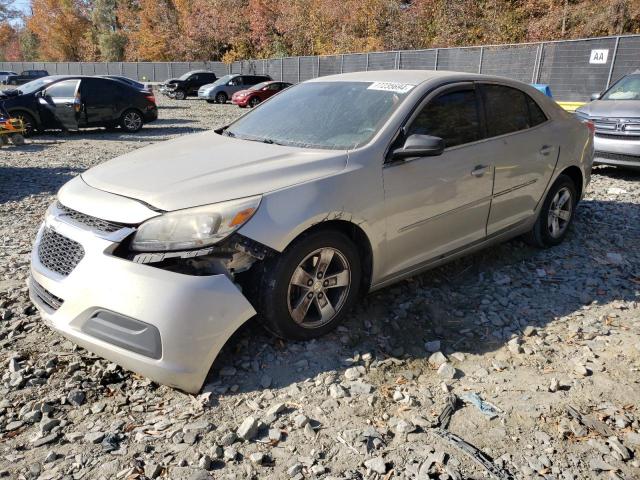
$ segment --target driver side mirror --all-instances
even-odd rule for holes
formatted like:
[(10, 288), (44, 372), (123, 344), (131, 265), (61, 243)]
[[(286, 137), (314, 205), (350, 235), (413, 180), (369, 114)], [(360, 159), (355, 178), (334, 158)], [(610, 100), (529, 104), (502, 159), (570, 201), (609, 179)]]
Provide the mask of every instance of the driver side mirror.
[(442, 154), (445, 148), (444, 140), (441, 138), (428, 135), (412, 134), (407, 137), (402, 147), (394, 150), (392, 156), (396, 159), (401, 159), (413, 157), (433, 156), (437, 156)]
[(591, 101), (597, 100), (601, 98), (601, 93), (597, 92), (599, 93), (595, 93), (591, 94), (591, 98), (590, 96)]

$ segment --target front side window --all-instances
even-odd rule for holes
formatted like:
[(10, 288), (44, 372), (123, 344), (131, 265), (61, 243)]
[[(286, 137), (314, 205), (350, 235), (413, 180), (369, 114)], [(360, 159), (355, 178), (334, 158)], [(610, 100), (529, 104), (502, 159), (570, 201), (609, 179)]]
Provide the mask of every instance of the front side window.
[(75, 79), (73, 80), (67, 80), (59, 82), (47, 88), (45, 92), (46, 95), (52, 98), (72, 98), (76, 95), (76, 90), (79, 80)]
[(345, 81), (335, 82), (312, 82), (299, 84), (276, 95), (258, 109), (252, 111), (233, 123), (224, 133), (229, 136), (257, 141), (308, 148), (339, 149), (352, 149), (364, 145), (376, 134), (406, 97), (413, 86), (409, 85), (402, 85), (386, 89), (373, 82)]
[(603, 95), (602, 100), (640, 100), (640, 75), (630, 75), (623, 78), (616, 83)]
[(415, 134), (428, 135), (443, 138), (446, 148), (473, 142), (480, 139), (480, 122), (477, 105), (476, 94), (474, 88), (468, 88), (445, 93), (430, 101), (422, 110), (415, 119), (408, 130), (408, 135)]
[(529, 110), (525, 93), (517, 89), (499, 85), (482, 85), (487, 121), (487, 129), (489, 137), (502, 135), (526, 129), (530, 127)]

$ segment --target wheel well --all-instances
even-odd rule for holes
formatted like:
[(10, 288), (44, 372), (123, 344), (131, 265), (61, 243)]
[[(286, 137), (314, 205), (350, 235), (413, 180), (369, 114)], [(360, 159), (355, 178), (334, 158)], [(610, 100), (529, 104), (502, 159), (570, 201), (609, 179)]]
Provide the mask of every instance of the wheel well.
[(373, 256), (371, 244), (368, 237), (362, 228), (354, 223), (343, 220), (328, 220), (312, 226), (296, 237), (291, 243), (297, 239), (312, 232), (324, 230), (331, 230), (338, 231), (347, 236), (354, 244), (358, 250), (362, 266), (362, 286), (361, 293), (366, 295), (371, 285), (371, 279), (373, 264)]
[(578, 199), (580, 199), (582, 195), (584, 181), (583, 180), (583, 176), (581, 171), (578, 167), (574, 166), (570, 166), (560, 173), (570, 177), (573, 181), (577, 191)]

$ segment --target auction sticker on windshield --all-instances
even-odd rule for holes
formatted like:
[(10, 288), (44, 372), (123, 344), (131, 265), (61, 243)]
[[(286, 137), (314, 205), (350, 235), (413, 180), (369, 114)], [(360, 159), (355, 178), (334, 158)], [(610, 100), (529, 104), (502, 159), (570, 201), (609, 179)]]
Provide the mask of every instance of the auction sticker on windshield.
[(415, 85), (410, 84), (390, 82), (374, 82), (367, 88), (370, 90), (377, 90), (388, 91), (398, 93), (406, 93), (412, 89)]

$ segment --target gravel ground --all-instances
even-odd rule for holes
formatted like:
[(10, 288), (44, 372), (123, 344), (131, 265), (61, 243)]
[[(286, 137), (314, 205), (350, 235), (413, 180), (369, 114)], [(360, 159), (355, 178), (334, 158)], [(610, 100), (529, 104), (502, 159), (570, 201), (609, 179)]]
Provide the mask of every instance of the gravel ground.
[(541, 252), (514, 240), (369, 295), (335, 333), (308, 343), (282, 342), (250, 322), (233, 337), (217, 360), (202, 394), (194, 397), (148, 381), (80, 349), (45, 327), (29, 301), (25, 285), (32, 241), (45, 210), (61, 184), (88, 168), (127, 151), (184, 134), (223, 125), (243, 112), (235, 106), (210, 105), (194, 100), (175, 102), (160, 97), (160, 120), (132, 136), (98, 130), (45, 135), (29, 141), (27, 146), (0, 149), (0, 363), (0, 477), (44, 479), (129, 478), (379, 478), (490, 478), (489, 473), (447, 437), (446, 420), (437, 428), (439, 415), (447, 405), (453, 408), (448, 430), (493, 458), (493, 466), (512, 473), (499, 478), (640, 478), (640, 176), (608, 168), (597, 168), (566, 243)]

